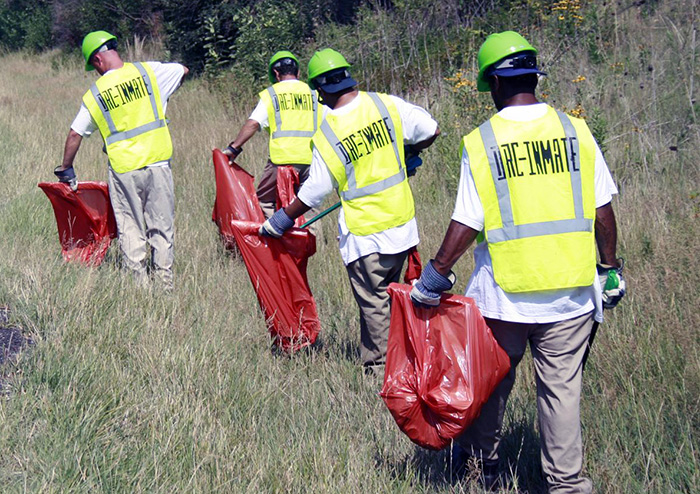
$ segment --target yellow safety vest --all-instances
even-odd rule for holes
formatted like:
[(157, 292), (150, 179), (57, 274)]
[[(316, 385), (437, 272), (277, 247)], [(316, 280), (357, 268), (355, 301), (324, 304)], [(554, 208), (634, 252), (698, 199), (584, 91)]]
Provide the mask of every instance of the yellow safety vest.
[(104, 140), (111, 167), (118, 174), (142, 168), (153, 163), (170, 160), (172, 156), (172, 142), (163, 111), (157, 82), (153, 71), (147, 64), (137, 63), (125, 63), (122, 67), (101, 76), (83, 96), (84, 103), (97, 125)]
[(415, 216), (413, 197), (408, 182), (404, 161), (403, 134), (400, 116), (396, 107), (389, 97), (383, 94), (359, 92), (360, 104), (350, 112), (341, 116), (328, 114), (313, 138), (313, 144), (320, 153), (336, 183), (343, 207), (347, 228), (355, 235), (364, 236), (405, 224)]
[(468, 154), (470, 166), (478, 194), (484, 209), (485, 223), (483, 233), (488, 246), (496, 282), (505, 292), (527, 292), (589, 286), (594, 282), (596, 257), (594, 229), (596, 211), (594, 181), (595, 159), (595, 141), (585, 121), (568, 116), (549, 107), (546, 115), (533, 121), (521, 122), (507, 121), (497, 114), (463, 139), (463, 145)]
[(311, 90), (307, 84), (301, 81), (277, 82), (263, 91), (259, 95), (266, 106), (268, 115), (270, 137), (269, 146), (270, 159), (275, 165), (298, 164), (310, 164), (312, 160), (312, 153), (310, 145), (311, 138), (318, 128), (322, 114), (319, 110), (316, 92)]

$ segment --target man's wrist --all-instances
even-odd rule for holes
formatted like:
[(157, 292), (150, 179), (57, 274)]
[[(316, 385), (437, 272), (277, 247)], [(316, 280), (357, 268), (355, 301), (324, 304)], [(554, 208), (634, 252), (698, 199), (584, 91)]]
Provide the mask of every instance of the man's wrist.
[(242, 151), (242, 146), (238, 147), (234, 146), (234, 142), (230, 142), (226, 149), (227, 150), (234, 156), (238, 156)]
[(612, 257), (614, 258), (603, 260), (601, 257), (600, 265), (608, 269), (614, 269), (621, 270), (624, 266), (624, 258)]

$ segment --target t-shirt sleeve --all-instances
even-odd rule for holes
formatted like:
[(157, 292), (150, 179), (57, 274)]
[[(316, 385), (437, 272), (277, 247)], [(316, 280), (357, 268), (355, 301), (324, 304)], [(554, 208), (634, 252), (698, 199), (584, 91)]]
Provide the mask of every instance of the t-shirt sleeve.
[(269, 122), (267, 109), (262, 99), (260, 99), (257, 105), (251, 114), (250, 113), (249, 119), (256, 121), (259, 125), (261, 129), (269, 127)]
[(77, 115), (71, 125), (71, 129), (83, 137), (88, 137), (98, 129), (98, 128), (87, 108), (84, 103), (82, 103)]
[(461, 173), (455, 207), (452, 217), (453, 220), (472, 228), (477, 231), (481, 231), (484, 226), (484, 213), (482, 204), (478, 195), (474, 180), (471, 171), (468, 154), (462, 144)]
[(169, 98), (179, 87), (184, 75), (184, 66), (178, 63), (147, 62), (153, 70), (158, 82), (158, 86), (161, 96), (162, 101), (165, 103)]
[(331, 175), (323, 159), (318, 151), (313, 149), (311, 166), (307, 180), (303, 183), (297, 195), (300, 200), (309, 207), (318, 207), (326, 196), (334, 190), (335, 185)]
[(392, 95), (392, 101), (395, 103), (401, 119), (404, 141), (407, 144), (414, 144), (428, 139), (434, 135), (438, 127), (437, 123), (425, 109), (407, 102), (402, 99)]
[(594, 177), (595, 185), (595, 198), (596, 208), (602, 207), (611, 201), (613, 195), (618, 194), (618, 190), (614, 182), (606, 162), (599, 147), (596, 142), (596, 152)]

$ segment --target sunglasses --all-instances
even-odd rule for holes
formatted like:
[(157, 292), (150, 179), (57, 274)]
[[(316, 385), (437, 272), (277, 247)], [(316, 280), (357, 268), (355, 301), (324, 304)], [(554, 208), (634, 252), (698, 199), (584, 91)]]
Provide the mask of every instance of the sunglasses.
[(312, 80), (312, 88), (315, 89), (328, 85), (337, 84), (350, 77), (350, 73), (346, 68), (341, 71), (335, 71), (327, 74), (323, 74), (318, 76)]

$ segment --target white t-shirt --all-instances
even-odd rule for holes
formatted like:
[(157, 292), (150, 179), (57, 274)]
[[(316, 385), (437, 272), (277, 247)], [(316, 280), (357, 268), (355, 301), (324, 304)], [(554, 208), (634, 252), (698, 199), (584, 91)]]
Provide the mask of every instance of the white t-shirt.
[[(347, 265), (360, 258), (373, 253), (396, 254), (404, 251), (418, 244), (419, 240), (417, 225), (415, 217), (403, 225), (365, 236), (354, 235), (348, 230), (342, 207), (339, 216), (339, 248), (343, 262)], [(430, 138), (435, 134), (438, 126), (427, 111), (392, 95), (391, 96), (401, 118), (404, 140), (404, 144), (415, 144)], [(326, 196), (336, 188), (335, 182), (319, 152), (314, 148), (309, 177), (304, 183), (298, 193), (298, 198), (305, 204), (311, 207), (318, 207)], [(330, 115), (344, 115), (353, 110), (359, 105), (360, 99), (356, 97), (348, 104), (336, 110), (325, 107)]]
[[(482, 242), (474, 249), (475, 268), (467, 285), (465, 295), (474, 298), (482, 314), (486, 317), (520, 323), (549, 323), (577, 317), (595, 309), (595, 320), (602, 322), (601, 286), (596, 275), (592, 286), (561, 290), (524, 293), (508, 293), (501, 289), (495, 281), (490, 256), (486, 242)], [(484, 211), (477, 192), (466, 151), (463, 151), (461, 162), (461, 175), (455, 208), (452, 219), (478, 231), (484, 230)], [(618, 192), (600, 149), (596, 143), (595, 176), (595, 203), (597, 208), (603, 206), (611, 201), (613, 195)], [(530, 121), (544, 116), (547, 110), (547, 105), (542, 103), (531, 105), (505, 107), (498, 115), (512, 121)]]
[[(184, 75), (184, 66), (177, 63), (164, 63), (151, 61), (146, 62), (154, 72), (160, 93), (163, 110), (163, 114), (165, 114), (169, 97), (178, 89)], [(99, 129), (84, 103), (81, 103), (81, 106), (70, 128), (83, 137), (88, 137), (94, 132)], [(147, 165), (150, 166), (164, 166), (168, 164), (167, 160)]]

